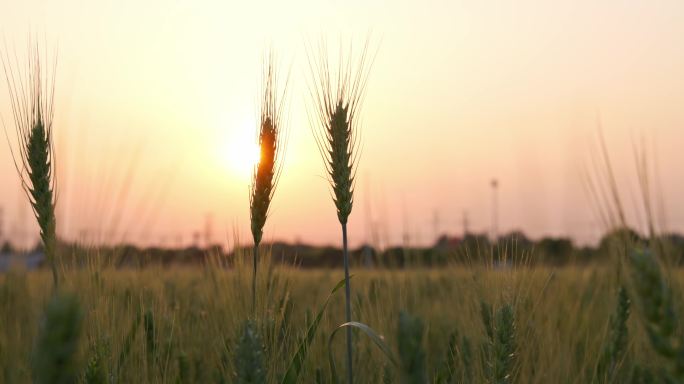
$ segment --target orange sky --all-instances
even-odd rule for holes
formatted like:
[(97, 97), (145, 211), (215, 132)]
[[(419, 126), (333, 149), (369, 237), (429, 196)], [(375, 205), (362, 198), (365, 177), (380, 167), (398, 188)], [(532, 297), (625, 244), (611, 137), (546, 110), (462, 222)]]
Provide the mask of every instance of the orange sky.
[[(101, 236), (150, 244), (191, 243), (193, 232), (203, 231), (207, 214), (212, 213), (213, 240), (232, 240), (234, 232), (248, 244), (248, 174), (240, 155), (253, 137), (262, 58), (270, 46), (279, 55), (282, 72), (291, 71), (289, 113), (290, 141), (283, 175), (264, 238), (333, 243), (339, 240), (339, 228), (306, 116), (307, 86), (306, 42), (325, 40), (333, 47), (341, 40), (360, 47), (370, 32), (373, 47), (379, 47), (363, 109), (363, 154), (358, 173), (356, 204), (350, 223), (350, 241), (356, 245), (371, 238), (369, 227), (377, 228), (381, 243), (400, 243), (405, 232), (411, 243), (432, 243), (437, 232), (462, 233), (462, 212), (468, 211), (472, 230), (488, 230), (490, 222), (489, 180), (500, 179), (500, 231), (519, 228), (533, 236), (568, 234), (582, 242), (595, 241), (601, 231), (579, 177), (595, 138), (597, 114), (601, 119), (632, 224), (640, 225), (632, 143), (643, 135), (659, 171), (668, 228), (684, 232), (684, 150), (684, 2), (668, 1), (356, 1), (227, 2), (223, 1), (0, 1), (0, 29), (7, 49), (23, 54), (29, 33), (52, 49), (59, 47), (55, 123), (60, 170), (59, 233), (70, 238)], [(5, 209), (5, 232), (36, 234), (28, 208), (22, 199), (5, 143), (0, 151), (0, 204)], [(7, 124), (12, 123), (5, 82), (0, 84), (0, 113)]]

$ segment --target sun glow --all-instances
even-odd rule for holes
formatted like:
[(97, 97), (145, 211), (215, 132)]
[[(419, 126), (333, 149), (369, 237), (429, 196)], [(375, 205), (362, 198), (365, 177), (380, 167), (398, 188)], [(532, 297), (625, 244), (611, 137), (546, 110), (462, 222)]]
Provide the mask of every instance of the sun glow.
[(229, 171), (238, 177), (245, 180), (249, 180), (260, 158), (260, 149), (256, 140), (256, 135), (253, 128), (247, 127), (230, 132), (224, 143), (221, 155), (223, 163)]

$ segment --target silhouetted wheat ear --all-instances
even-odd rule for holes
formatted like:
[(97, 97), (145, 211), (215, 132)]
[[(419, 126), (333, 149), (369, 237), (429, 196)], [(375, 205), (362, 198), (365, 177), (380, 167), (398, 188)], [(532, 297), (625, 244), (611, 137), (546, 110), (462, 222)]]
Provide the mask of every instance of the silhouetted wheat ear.
[[(54, 155), (52, 123), (53, 110), (54, 80), (43, 84), (40, 58), (37, 49), (34, 54), (29, 54), (28, 68), (25, 73), (13, 71), (8, 54), (2, 57), (3, 67), (8, 86), (17, 139), (17, 154), (10, 144), (10, 150), (23, 187), (31, 204), (38, 224), (46, 258), (52, 269), (54, 286), (58, 284), (56, 252), (57, 241), (56, 234), (55, 202)], [(49, 76), (46, 71), (45, 76)]]
[(261, 241), (268, 211), (274, 189), (275, 163), (275, 156), (277, 149), (277, 131), (269, 115), (262, 122), (259, 141), (261, 150), (261, 157), (254, 174), (250, 201), (251, 223), (251, 230), (255, 244), (259, 244)]
[(261, 242), (264, 226), (267, 218), (269, 207), (275, 191), (282, 168), (284, 141), (286, 135), (283, 118), (283, 112), (287, 88), (287, 83), (279, 93), (279, 86), (272, 56), (270, 56), (265, 68), (263, 92), (260, 109), (260, 118), (258, 134), (258, 139), (260, 150), (259, 162), (255, 167), (252, 179), (250, 195), (250, 209), (251, 229), (254, 241), (257, 245)]
[(284, 136), (283, 128), (282, 113), (286, 87), (282, 94), (278, 94), (278, 85), (272, 55), (268, 60), (264, 75), (264, 86), (260, 112), (260, 120), (258, 138), (260, 149), (260, 158), (258, 163), (255, 167), (250, 190), (250, 212), (251, 230), (254, 242), (253, 259), (252, 302), (253, 311), (256, 307), (256, 278), (258, 259), (258, 247), (262, 239), (264, 226), (267, 218), (269, 209), (282, 167), (282, 151), (284, 146), (282, 141)]

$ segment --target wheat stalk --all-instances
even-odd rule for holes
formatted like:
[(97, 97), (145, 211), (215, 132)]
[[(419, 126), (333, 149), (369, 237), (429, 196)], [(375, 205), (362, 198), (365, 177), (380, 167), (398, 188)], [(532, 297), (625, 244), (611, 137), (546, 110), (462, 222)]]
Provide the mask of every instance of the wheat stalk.
[(268, 215), (269, 209), (278, 181), (281, 172), (284, 146), (284, 123), (282, 117), (284, 106), (287, 84), (280, 95), (278, 91), (277, 77), (274, 67), (273, 56), (270, 55), (266, 64), (264, 74), (264, 82), (261, 103), (258, 141), (260, 148), (260, 159), (254, 170), (249, 194), (251, 230), (254, 242), (253, 257), (252, 302), (253, 312), (256, 307), (256, 282), (258, 259), (258, 248), (263, 236), (263, 229)]
[(488, 303), (481, 301), (480, 311), (488, 338), (488, 340), (484, 345), (483, 349), (486, 360), (485, 372), (488, 378), (488, 382), (495, 383), (510, 383), (514, 381), (514, 370), (517, 357), (516, 350), (516, 341), (515, 337), (516, 331), (515, 313), (511, 304), (505, 304), (495, 311), (492, 308)]
[[(347, 222), (352, 210), (356, 168), (358, 157), (358, 117), (370, 68), (366, 56), (368, 43), (366, 43), (355, 69), (351, 59), (344, 60), (340, 51), (340, 63), (336, 76), (331, 72), (325, 46), (321, 46), (319, 60), (313, 60), (309, 54), (309, 64), (313, 78), (310, 92), (315, 104), (315, 118), (310, 115), (311, 125), (318, 148), (324, 162), (326, 172), (334, 195), (333, 199), (342, 229), (345, 282), (345, 303), (346, 323), (351, 322), (351, 291), (349, 283), (349, 264), (347, 230)], [(349, 326), (346, 331), (347, 339), (347, 376), (349, 384), (353, 383), (352, 356), (352, 330)]]
[[(8, 88), (17, 139), (17, 152), (13, 149), (5, 128), (6, 135), (13, 160), (23, 188), (30, 202), (39, 227), (46, 258), (51, 267), (54, 287), (58, 287), (58, 278), (56, 262), (56, 249), (57, 243), (55, 210), (56, 200), (55, 193), (53, 127), (53, 112), (55, 60), (51, 74), (42, 70), (39, 51), (36, 46), (34, 53), (29, 53), (26, 72), (15, 72), (8, 53), (1, 57)], [(14, 66), (19, 67), (15, 54)], [(48, 79), (43, 84), (43, 76)]]
[(243, 326), (242, 333), (239, 339), (235, 352), (235, 366), (236, 370), (235, 379), (235, 383), (244, 384), (250, 384), (265, 383), (267, 375), (263, 360), (264, 356), (264, 349), (261, 338), (253, 322), (247, 321)]
[(423, 321), (419, 317), (410, 315), (402, 310), (399, 315), (398, 338), (398, 347), (401, 364), (401, 372), (400, 383), (405, 384), (420, 384), (428, 382), (427, 373), (426, 354), (423, 347), (424, 329)]
[(76, 297), (72, 295), (55, 295), (47, 304), (41, 324), (32, 358), (32, 370), (34, 383), (77, 383), (77, 364), (76, 360), (83, 316), (79, 303)]
[(678, 320), (674, 305), (672, 291), (662, 273), (660, 265), (650, 250), (636, 248), (629, 253), (629, 260), (631, 265), (632, 281), (637, 301), (649, 339), (654, 350), (669, 362), (669, 374), (673, 376), (675, 382), (684, 382), (684, 342), (677, 332)]
[(610, 338), (604, 347), (603, 353), (598, 361), (597, 372), (597, 378), (603, 380), (614, 381), (626, 352), (628, 344), (628, 329), (627, 324), (630, 314), (631, 301), (625, 288), (621, 286), (618, 292), (618, 299), (616, 309), (610, 318)]

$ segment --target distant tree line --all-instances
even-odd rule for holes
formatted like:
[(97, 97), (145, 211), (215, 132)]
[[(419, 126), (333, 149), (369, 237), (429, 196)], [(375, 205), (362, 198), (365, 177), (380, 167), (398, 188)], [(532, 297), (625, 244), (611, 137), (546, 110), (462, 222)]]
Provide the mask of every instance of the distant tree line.
[[(608, 262), (620, 251), (619, 247), (627, 239), (634, 242), (656, 242), (662, 247), (667, 247), (667, 254), (672, 256), (674, 265), (684, 264), (684, 236), (677, 234), (663, 235), (653, 239), (647, 239), (630, 229), (617, 229), (605, 234), (596, 247), (576, 246), (571, 239), (563, 237), (545, 237), (535, 241), (519, 231), (511, 232), (492, 241), (485, 234), (469, 234), (463, 237), (442, 236), (431, 247), (391, 247), (380, 251), (368, 245), (352, 249), (350, 255), (352, 263), (358, 267), (379, 268), (434, 267), (454, 264), (461, 265), (489, 263), (493, 264), (546, 265), (550, 266), (583, 265)], [(239, 257), (251, 258), (251, 246), (239, 247), (226, 254), (219, 245), (207, 248), (192, 247), (175, 249), (163, 248), (141, 248), (131, 245), (125, 245), (93, 248), (60, 242), (60, 252), (66, 262), (84, 263), (86, 259), (95, 257), (115, 267), (143, 267), (153, 265), (169, 266), (174, 265), (195, 265), (214, 260), (228, 267)], [(342, 250), (336, 247), (274, 242), (263, 246), (266, 254), (270, 253), (273, 262), (296, 266), (302, 268), (337, 268), (342, 266)], [(0, 249), (0, 253), (13, 253), (14, 249), (7, 241)], [(39, 246), (33, 252), (41, 252)]]

